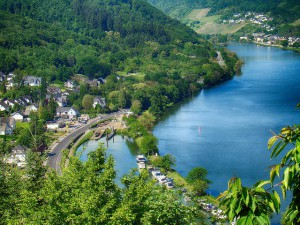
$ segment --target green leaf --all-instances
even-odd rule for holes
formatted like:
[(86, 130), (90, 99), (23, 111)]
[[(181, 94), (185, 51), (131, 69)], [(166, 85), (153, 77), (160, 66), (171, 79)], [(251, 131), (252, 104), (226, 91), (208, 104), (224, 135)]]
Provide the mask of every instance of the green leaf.
[(262, 216), (257, 216), (256, 215), (255, 220), (257, 220), (258, 224), (265, 225), (271, 223), (269, 221), (265, 221), (267, 220)]
[(252, 198), (251, 205), (251, 211), (254, 213), (257, 207), (256, 200), (255, 198)]
[(279, 142), (274, 149), (271, 155), (271, 158), (276, 157), (278, 156), (288, 143), (284, 143), (282, 146), (282, 142)]
[(277, 192), (275, 191), (273, 191), (273, 194), (271, 196), (273, 200), (277, 215), (279, 213), (280, 207), (280, 198)]
[(271, 149), (274, 144), (279, 138), (278, 136), (274, 136), (270, 138), (268, 142), (268, 149)]
[(253, 224), (252, 221), (252, 217), (250, 215), (242, 217), (237, 220), (237, 225), (252, 225)]
[(259, 188), (267, 184), (271, 183), (271, 181), (267, 180), (268, 181), (262, 180), (258, 182), (254, 185), (254, 187)]
[(247, 188), (243, 187), (242, 190), (242, 196), (243, 200), (246, 205), (247, 207), (249, 203), (249, 194)]
[(283, 186), (284, 186), (288, 189), (289, 184), (290, 182), (290, 178), (289, 180), (290, 176), (290, 168), (286, 168), (284, 172), (284, 178), (282, 182)]

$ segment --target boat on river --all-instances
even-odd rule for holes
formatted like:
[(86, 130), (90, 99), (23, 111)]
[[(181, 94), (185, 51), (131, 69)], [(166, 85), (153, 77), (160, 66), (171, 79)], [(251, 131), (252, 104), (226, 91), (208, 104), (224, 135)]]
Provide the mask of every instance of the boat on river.
[(145, 164), (147, 160), (145, 156), (143, 155), (137, 155), (136, 157), (137, 163), (144, 162)]
[(145, 162), (138, 162), (138, 168), (141, 169), (145, 169), (146, 167), (146, 166)]

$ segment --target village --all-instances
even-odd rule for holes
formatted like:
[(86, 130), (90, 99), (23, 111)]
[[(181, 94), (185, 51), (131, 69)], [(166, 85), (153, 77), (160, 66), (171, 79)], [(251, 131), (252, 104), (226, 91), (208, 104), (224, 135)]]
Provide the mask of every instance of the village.
[(273, 21), (273, 18), (266, 15), (262, 13), (250, 12), (246, 12), (248, 13), (234, 13), (231, 18), (226, 19), (222, 20), (222, 23), (225, 24), (235, 24), (245, 22), (258, 25), (262, 28), (269, 32), (275, 30), (275, 27), (270, 25), (269, 24), (270, 21)]
[(240, 36), (239, 39), (241, 41), (251, 42), (252, 41), (255, 43), (270, 46), (276, 46), (291, 47), (300, 48), (300, 38), (296, 36), (290, 36), (284, 35), (274, 34), (276, 27), (272, 26), (271, 23), (274, 19), (263, 13), (249, 12), (246, 13), (235, 13), (227, 19), (222, 20), (222, 24), (230, 24), (249, 23), (257, 26), (265, 32), (259, 32), (248, 35)]
[(269, 46), (273, 46), (292, 47), (299, 48), (300, 46), (300, 38), (298, 37), (288, 37), (280, 36), (276, 34), (275, 35), (263, 33), (262, 32), (260, 33), (252, 33), (251, 37), (247, 36), (242, 36), (240, 37), (240, 41), (248, 41), (246, 42), (252, 41), (255, 43)]
[[(15, 164), (22, 169), (25, 165), (26, 146), (18, 145), (13, 133), (16, 131), (18, 124), (21, 127), (30, 122), (30, 114), (33, 112), (38, 112), (42, 104), (40, 96), (33, 96), (29, 94), (20, 97), (12, 98), (8, 98), (6, 97), (0, 98), (0, 136), (4, 140), (9, 140), (12, 146), (10, 155), (6, 159), (6, 163)], [(56, 112), (52, 121), (46, 121), (46, 130), (49, 132), (68, 132), (69, 130), (76, 129), (89, 121), (91, 117), (87, 114), (80, 114), (79, 110), (71, 106), (70, 105), (68, 99), (69, 94), (73, 92), (79, 92), (79, 86), (77, 80), (69, 80), (64, 83), (64, 88), (53, 85), (47, 85), (45, 92), (46, 92), (44, 102), (54, 101)], [(22, 81), (18, 80), (17, 75), (12, 72), (6, 75), (2, 72), (0, 72), (0, 86), (7, 92), (13, 89), (19, 90), (27, 86), (31, 90), (42, 88), (43, 82), (41, 77), (31, 76), (30, 75), (22, 77)], [(105, 98), (98, 96), (93, 96), (92, 108), (106, 108), (106, 103)], [(103, 79), (86, 80), (91, 86), (96, 85), (97, 86), (106, 81)], [(22, 88), (20, 85), (21, 82)]]

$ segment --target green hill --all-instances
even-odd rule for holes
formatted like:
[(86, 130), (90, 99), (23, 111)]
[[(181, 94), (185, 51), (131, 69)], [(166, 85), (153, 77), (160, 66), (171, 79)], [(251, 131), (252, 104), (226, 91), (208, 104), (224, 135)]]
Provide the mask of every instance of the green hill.
[(204, 69), (200, 65), (210, 64), (215, 52), (211, 45), (203, 40), (192, 30), (179, 22), (168, 17), (158, 10), (144, 1), (136, 0), (93, 0), (89, 1), (75, 0), (58, 0), (52, 1), (42, 0), (38, 1), (20, 0), (0, 0), (0, 71), (7, 73), (18, 68), (24, 73), (42, 76), (50, 80), (66, 80), (76, 73), (86, 74), (90, 77), (106, 76), (111, 73), (122, 71), (129, 73), (165, 72), (169, 73), (175, 71), (182, 75), (189, 74), (202, 74)]

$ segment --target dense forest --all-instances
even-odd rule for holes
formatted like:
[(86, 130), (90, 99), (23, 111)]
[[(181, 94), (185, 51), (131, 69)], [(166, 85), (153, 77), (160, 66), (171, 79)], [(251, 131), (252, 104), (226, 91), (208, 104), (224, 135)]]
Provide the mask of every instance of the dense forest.
[(110, 1), (96, 0), (87, 2), (78, 0), (72, 1), (21, 1), (9, 1), (0, 0), (1, 12), (0, 31), (0, 70), (7, 73), (19, 68), (24, 73), (45, 77), (48, 81), (65, 80), (74, 74), (79, 73), (93, 77), (106, 76), (117, 71), (124, 71), (128, 73), (141, 72), (177, 72), (182, 75), (191, 74), (203, 75), (207, 72), (202, 66), (206, 64), (212, 65), (211, 60), (216, 54), (212, 46), (208, 43), (200, 40), (196, 33), (184, 25), (167, 17), (156, 9), (145, 2), (137, 0), (129, 1)]

